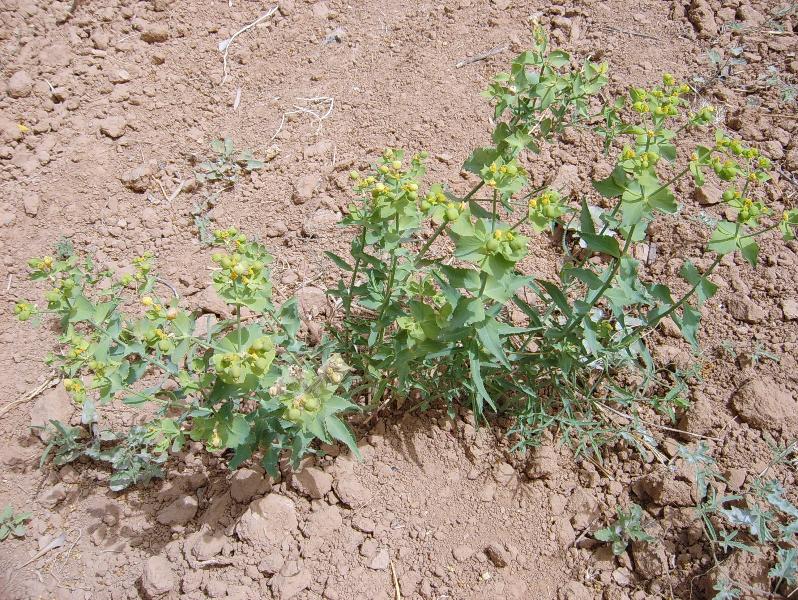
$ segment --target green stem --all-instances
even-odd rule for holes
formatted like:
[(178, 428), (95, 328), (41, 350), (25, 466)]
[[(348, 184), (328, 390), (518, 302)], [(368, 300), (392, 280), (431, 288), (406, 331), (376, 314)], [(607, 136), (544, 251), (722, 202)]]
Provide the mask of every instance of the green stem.
[(642, 331), (651, 329), (657, 325), (663, 320), (681, 307), (693, 296), (703, 280), (712, 273), (722, 259), (722, 255), (718, 255), (713, 262), (702, 275), (698, 282), (677, 302), (661, 315), (654, 326), (649, 326), (643, 327), (627, 335), (619, 341), (613, 350), (623, 348), (636, 341), (641, 337)]
[(740, 237), (742, 239), (756, 237), (779, 227), (779, 223), (775, 224), (762, 229)]
[(466, 202), (470, 200), (472, 196), (480, 190), (485, 184), (484, 180), (482, 180), (474, 186), (471, 191), (467, 193), (468, 194), (461, 199), (462, 202)]
[(427, 241), (416, 256), (414, 260), (414, 264), (417, 265), (429, 249), (434, 242), (445, 229), (448, 222), (444, 221), (433, 233), (431, 237)]
[[(586, 316), (600, 299), (604, 293), (611, 285), (621, 265), (621, 258), (615, 258), (612, 269), (601, 287), (593, 295), (591, 299), (588, 303), (588, 307), (585, 313)], [(637, 224), (634, 224), (630, 229), (626, 242), (620, 256), (625, 256), (631, 244)], [(571, 323), (566, 328), (563, 334), (568, 334), (581, 322), (582, 318), (576, 316)]]
[(495, 225), (497, 214), (497, 207), (498, 193), (495, 188), (493, 192), (492, 206), (491, 229), (492, 234), (495, 230)]
[[(355, 263), (348, 287), (348, 292), (345, 304), (345, 309), (344, 322), (348, 321), (351, 313), (351, 309), (353, 290), (362, 260), (359, 255), (355, 262)], [(361, 233), (359, 241), (360, 251), (362, 254), (365, 242), (366, 229), (364, 225), (361, 229)], [(348, 333), (350, 329), (346, 328)]]

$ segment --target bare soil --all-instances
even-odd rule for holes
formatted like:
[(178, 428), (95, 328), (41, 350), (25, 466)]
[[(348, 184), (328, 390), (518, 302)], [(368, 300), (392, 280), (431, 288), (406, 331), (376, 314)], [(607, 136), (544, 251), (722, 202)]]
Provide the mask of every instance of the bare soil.
[[(279, 297), (333, 285), (338, 275), (322, 251), (346, 251), (351, 233), (334, 225), (350, 201), (347, 171), (364, 167), (386, 146), (430, 151), (431, 179), (465, 191), (470, 179), (457, 169), (473, 147), (486, 143), (491, 111), (477, 93), (526, 43), (531, 17), (549, 27), (554, 43), (576, 55), (609, 61), (613, 75), (608, 95), (633, 84), (652, 85), (667, 71), (700, 90), (695, 101), (717, 104), (727, 128), (774, 159), (777, 166), (770, 202), (775, 210), (794, 207), (798, 193), (798, 114), (788, 86), (798, 86), (798, 14), (777, 17), (783, 2), (736, 0), (614, 0), (397, 2), (283, 1), (273, 16), (237, 37), (228, 49), (226, 81), (219, 44), (272, 7), (247, 0), (216, 1), (0, 0), (0, 255), (0, 289), (5, 317), (0, 324), (0, 407), (5, 407), (49, 378), (43, 359), (56, 337), (49, 328), (34, 329), (11, 318), (14, 303), (42, 292), (26, 280), (25, 261), (65, 237), (103, 265), (118, 267), (148, 249), (156, 254), (161, 274), (198, 308), (213, 312), (206, 293), (210, 250), (200, 242), (193, 214), (207, 194), (192, 183), (195, 163), (209, 155), (209, 142), (227, 136), (269, 163), (211, 202), (210, 220), (263, 238), (277, 259), (274, 280)], [(465, 410), (453, 421), (440, 412), (382, 414), (359, 427), (362, 463), (332, 448), (329, 456), (275, 481), (253, 466), (230, 474), (223, 458), (192, 447), (169, 462), (167, 479), (121, 493), (107, 491), (108, 471), (91, 463), (39, 468), (43, 445), (29, 426), (50, 417), (75, 418), (77, 413), (60, 385), (4, 411), (0, 417), (0, 505), (33, 512), (26, 537), (0, 542), (0, 599), (105, 599), (165, 598), (387, 599), (402, 598), (626, 599), (712, 597), (713, 566), (691, 509), (690, 474), (675, 459), (667, 469), (620, 447), (601, 463), (575, 457), (553, 439), (527, 457), (511, 453), (504, 422), (480, 428)], [(703, 437), (736, 486), (763, 470), (771, 460), (771, 445), (792, 443), (798, 433), (798, 244), (765, 243), (759, 270), (739, 260), (724, 260), (715, 278), (721, 292), (704, 308), (701, 357), (667, 330), (650, 342), (663, 367), (701, 365), (702, 378), (690, 390), (692, 405), (677, 427)], [(683, 257), (705, 267), (712, 259), (701, 255), (702, 215), (721, 217), (720, 207), (700, 204), (689, 182), (681, 187), (686, 217), (653, 225), (645, 275), (674, 281)], [(528, 165), (535, 182), (582, 190), (611, 167), (587, 132), (570, 131)], [(616, 557), (589, 535), (630, 500), (644, 505), (661, 541)], [(748, 597), (767, 597), (764, 559), (733, 554), (725, 565), (752, 587)], [(556, 273), (557, 249), (539, 236), (526, 268), (543, 278)], [(714, 48), (724, 65), (734, 48), (744, 61), (718, 74), (707, 53)], [(694, 437), (659, 431), (666, 454)], [(121, 406), (113, 418), (129, 426), (138, 415)], [(774, 472), (794, 491), (794, 473), (777, 466)], [(457, 63), (500, 47), (493, 56), (457, 67)], [(658, 478), (665, 493), (651, 494), (651, 478)], [(60, 535), (63, 544), (41, 554)]]

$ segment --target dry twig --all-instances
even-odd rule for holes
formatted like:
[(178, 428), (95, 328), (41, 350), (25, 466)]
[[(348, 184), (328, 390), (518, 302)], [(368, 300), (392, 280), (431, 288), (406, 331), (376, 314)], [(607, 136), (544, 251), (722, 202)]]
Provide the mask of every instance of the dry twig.
[(52, 371), (51, 373), (43, 383), (33, 390), (29, 392), (22, 397), (7, 404), (0, 410), (0, 417), (9, 411), (14, 407), (18, 405), (29, 401), (35, 398), (47, 389), (56, 385), (61, 381), (61, 376)]
[(223, 77), (221, 83), (224, 84), (229, 78), (228, 56), (229, 48), (233, 41), (240, 35), (270, 17), (277, 11), (278, 7), (276, 4), (275, 6), (251, 23), (243, 27), (235, 33), (229, 38), (220, 42), (218, 46), (219, 51), (223, 53)]
[(509, 44), (504, 44), (504, 45), (495, 47), (484, 53), (471, 57), (462, 59), (456, 63), (455, 67), (460, 68), (467, 65), (484, 60), (490, 57), (501, 53), (505, 51), (509, 48)]

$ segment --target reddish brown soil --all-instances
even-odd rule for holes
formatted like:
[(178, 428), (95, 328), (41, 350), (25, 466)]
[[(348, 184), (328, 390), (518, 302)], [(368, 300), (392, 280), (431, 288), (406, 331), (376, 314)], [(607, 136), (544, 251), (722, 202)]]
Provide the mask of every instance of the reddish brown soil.
[[(766, 18), (784, 3), (737, 0), (622, 0), (395, 2), (281, 2), (279, 13), (235, 39), (229, 50), (230, 77), (224, 83), (219, 43), (270, 8), (254, 3), (86, 0), (71, 2), (1, 0), (2, 75), (9, 92), (0, 92), (0, 278), (6, 316), (0, 324), (0, 407), (44, 382), (49, 372), (42, 360), (55, 338), (48, 328), (34, 329), (11, 318), (14, 303), (42, 291), (26, 281), (26, 259), (47, 252), (63, 236), (104, 264), (119, 266), (147, 249), (155, 252), (162, 274), (198, 307), (207, 307), (209, 250), (200, 244), (191, 213), (206, 192), (189, 185), (169, 201), (180, 182), (193, 180), (193, 163), (208, 156), (210, 141), (227, 135), (259, 157), (272, 157), (266, 168), (222, 194), (209, 215), (219, 224), (264, 237), (276, 257), (275, 283), (281, 298), (307, 286), (326, 287), (337, 280), (323, 250), (345, 251), (350, 233), (333, 225), (350, 199), (346, 172), (365, 165), (385, 146), (431, 151), (431, 178), (463, 191), (468, 178), (457, 169), (472, 148), (488, 140), (490, 110), (477, 93), (525, 45), (532, 16), (550, 28), (555, 43), (578, 55), (608, 60), (612, 70), (611, 94), (631, 84), (654, 85), (665, 70), (692, 84), (704, 77), (700, 97), (718, 105), (728, 128), (775, 159), (777, 178), (770, 200), (774, 210), (795, 206), (798, 178), (796, 102), (782, 99), (780, 86), (797, 85), (796, 14), (781, 19), (782, 34)], [(640, 499), (632, 483), (658, 468), (625, 451), (609, 455), (601, 469), (548, 442), (532, 462), (510, 453), (502, 425), (477, 430), (465, 411), (453, 422), (438, 413), (383, 415), (361, 430), (365, 461), (328, 457), (303, 476), (273, 481), (252, 470), (230, 475), (221, 459), (194, 449), (170, 461), (167, 480), (119, 494), (106, 490), (107, 471), (88, 463), (39, 469), (42, 444), (30, 431), (30, 421), (71, 409), (60, 387), (8, 409), (0, 419), (0, 503), (33, 512), (26, 537), (0, 542), (0, 598), (228, 598), (367, 599), (405, 597), (555, 599), (706, 598), (709, 560), (686, 503)], [(790, 444), (798, 432), (798, 306), (798, 245), (771, 242), (763, 246), (763, 265), (756, 271), (740, 260), (724, 260), (715, 278), (721, 292), (705, 307), (703, 379), (691, 388), (692, 407), (678, 427), (721, 440), (708, 442), (723, 469), (739, 469), (748, 479), (768, 465), (771, 443)], [(683, 257), (708, 265), (698, 249), (706, 234), (698, 213), (720, 216), (719, 208), (698, 206), (690, 183), (681, 188), (687, 216), (651, 228), (656, 254), (645, 276), (673, 279)], [(576, 187), (609, 169), (593, 138), (574, 130), (528, 165), (536, 181)], [(614, 558), (589, 535), (629, 500), (642, 503), (663, 530), (652, 550)], [(269, 492), (286, 514), (267, 543), (247, 540), (248, 504)], [(651, 342), (659, 362), (685, 366), (695, 361), (683, 341), (663, 335)], [(525, 267), (543, 277), (556, 273), (556, 251), (541, 237)], [(725, 58), (739, 45), (746, 60), (722, 80), (713, 79), (707, 51), (713, 47)], [(335, 99), (322, 122), (305, 112), (289, 116), (277, 134), (283, 113), (315, 96)], [(733, 556), (728, 565), (755, 587), (759, 561)], [(146, 166), (152, 174), (137, 193), (122, 183), (133, 169)], [(456, 62), (505, 44), (509, 50), (457, 69)], [(174, 524), (161, 524), (173, 501), (190, 503)], [(667, 487), (683, 482), (679, 461), (663, 475)], [(37, 552), (62, 533), (65, 544), (35, 559)], [(122, 407), (113, 418), (130, 425), (136, 414)], [(795, 483), (792, 471), (775, 469), (788, 488)], [(784, 85), (765, 85), (771, 65)], [(322, 498), (311, 500), (307, 480), (322, 488)], [(757, 391), (780, 402), (760, 404)], [(742, 33), (727, 27), (742, 18)], [(746, 382), (754, 393), (736, 393)]]

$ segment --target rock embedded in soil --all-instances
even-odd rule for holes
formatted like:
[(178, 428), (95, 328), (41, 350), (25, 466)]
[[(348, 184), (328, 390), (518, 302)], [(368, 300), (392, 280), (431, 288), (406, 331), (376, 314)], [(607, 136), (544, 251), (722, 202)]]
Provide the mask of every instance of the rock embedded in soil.
[(715, 205), (722, 202), (722, 192), (718, 187), (710, 183), (706, 183), (701, 187), (697, 187), (694, 193), (694, 197), (699, 204), (703, 206)]
[(668, 559), (663, 545), (659, 542), (655, 540), (648, 542), (633, 542), (631, 546), (631, 554), (635, 567), (635, 572), (641, 577), (647, 580), (661, 578), (668, 570)]
[(278, 546), (297, 530), (298, 523), (295, 504), (291, 500), (283, 496), (272, 493), (251, 503), (248, 508), (240, 518), (235, 528), (236, 535), (243, 541), (256, 545), (269, 546)]
[(695, 504), (690, 483), (676, 478), (675, 474), (663, 466), (658, 466), (653, 471), (634, 482), (633, 489), (638, 496), (648, 499), (660, 506), (691, 506)]
[(472, 556), (474, 552), (473, 548), (467, 545), (458, 545), (453, 548), (452, 553), (455, 560), (459, 562), (463, 562), (467, 560)]
[(580, 582), (576, 581), (569, 582), (561, 588), (558, 593), (559, 600), (593, 600), (594, 597), (592, 592)]
[(288, 576), (281, 574), (276, 575), (270, 582), (272, 592), (277, 600), (288, 600), (296, 596), (301, 592), (310, 587), (312, 583), (312, 578), (308, 570), (302, 569), (298, 573)]
[(317, 174), (307, 174), (296, 179), (294, 183), (294, 191), (292, 197), (292, 202), (296, 205), (300, 205), (304, 204), (313, 197), (314, 194), (321, 184), (321, 176)]
[(39, 495), (38, 500), (39, 504), (46, 508), (50, 509), (54, 508), (67, 497), (67, 489), (65, 485), (60, 483), (45, 490)]
[(7, 92), (10, 97), (19, 99), (27, 97), (30, 95), (33, 88), (33, 80), (27, 72), (23, 71), (18, 71), (11, 76), (7, 84)]
[(589, 525), (597, 515), (598, 503), (594, 495), (590, 492), (583, 488), (576, 488), (570, 498), (566, 510), (571, 517), (571, 522), (575, 530), (582, 530), (589, 526)]
[(530, 479), (549, 478), (557, 471), (557, 466), (558, 456), (555, 448), (549, 444), (544, 444), (532, 450), (529, 462), (526, 469), (526, 474)]
[(249, 502), (254, 496), (265, 493), (270, 490), (271, 485), (268, 479), (264, 477), (263, 473), (254, 469), (244, 468), (240, 468), (232, 474), (231, 479), (230, 492), (232, 497), (235, 501), (240, 503)]
[(25, 213), (29, 216), (34, 217), (38, 215), (40, 204), (40, 198), (38, 194), (31, 193), (26, 195), (23, 201), (23, 206)]
[(497, 542), (493, 542), (485, 548), (485, 553), (488, 558), (496, 567), (501, 568), (506, 567), (509, 563), (509, 555), (503, 546)]
[(386, 570), (390, 563), (390, 556), (388, 550), (383, 548), (377, 551), (368, 563), (368, 567), (373, 570)]
[(343, 519), (341, 515), (341, 510), (336, 506), (328, 506), (311, 514), (308, 518), (303, 528), (303, 532), (307, 538), (311, 538), (318, 537), (322, 539), (330, 538), (340, 529), (343, 524)]
[(747, 424), (760, 430), (773, 429), (791, 429), (798, 426), (798, 403), (790, 392), (769, 377), (761, 377), (747, 382), (734, 393), (731, 400), (731, 405), (735, 413)]
[(160, 23), (148, 23), (143, 29), (140, 36), (143, 41), (147, 43), (159, 43), (167, 41), (171, 35), (167, 24), (158, 22)]
[(699, 33), (699, 37), (706, 39), (717, 35), (718, 29), (713, 9), (706, 0), (692, 0), (688, 12), (688, 20), (692, 23)]
[(100, 132), (113, 139), (117, 139), (124, 135), (127, 125), (127, 120), (122, 116), (117, 115), (104, 118), (100, 123)]
[(141, 578), (141, 586), (145, 597), (151, 600), (158, 598), (167, 594), (175, 589), (177, 581), (171, 566), (167, 558), (163, 556), (157, 555), (151, 557), (146, 561)]
[(340, 219), (340, 215), (336, 212), (325, 208), (321, 208), (314, 212), (309, 218), (305, 220), (302, 226), (302, 233), (307, 237), (318, 237), (324, 234), (332, 231)]
[(32, 407), (30, 413), (30, 426), (39, 437), (45, 441), (49, 438), (50, 434), (46, 433), (46, 428), (51, 420), (60, 421), (68, 424), (75, 411), (74, 405), (68, 392), (64, 388), (62, 383), (54, 388), (47, 391), (39, 397)]
[(292, 486), (299, 492), (314, 499), (322, 499), (332, 488), (333, 477), (317, 467), (304, 467), (292, 476), (291, 481)]
[(193, 519), (197, 512), (198, 508), (198, 502), (195, 495), (187, 494), (177, 498), (157, 513), (156, 520), (160, 523), (166, 525), (184, 525)]
[(798, 320), (798, 301), (794, 299), (790, 298), (782, 300), (781, 305), (783, 316), (785, 320)]
[(371, 498), (371, 494), (369, 490), (358, 481), (354, 475), (348, 474), (335, 480), (333, 484), (333, 490), (342, 503), (351, 508), (358, 508), (367, 504)]
[(197, 532), (188, 538), (185, 547), (186, 551), (190, 551), (197, 560), (203, 561), (208, 560), (221, 553), (227, 539), (221, 531), (214, 531), (209, 525), (203, 525)]
[(135, 192), (140, 193), (146, 192), (150, 184), (153, 173), (151, 166), (145, 164), (133, 168), (127, 171), (120, 177), (120, 181), (129, 189)]
[(765, 312), (761, 307), (749, 298), (736, 296), (729, 299), (727, 305), (729, 314), (736, 320), (752, 324), (762, 322), (765, 318)]
[(270, 238), (275, 238), (284, 236), (288, 232), (288, 228), (283, 220), (277, 220), (266, 228), (265, 235)]

